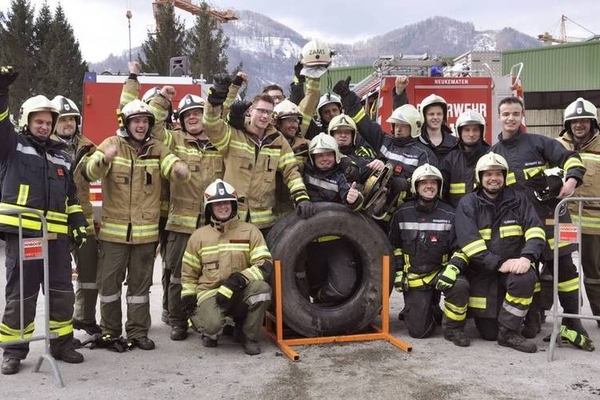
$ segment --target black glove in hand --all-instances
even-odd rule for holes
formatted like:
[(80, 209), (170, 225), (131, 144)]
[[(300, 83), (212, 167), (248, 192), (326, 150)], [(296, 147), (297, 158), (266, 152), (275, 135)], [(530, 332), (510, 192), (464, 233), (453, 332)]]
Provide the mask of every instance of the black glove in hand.
[(307, 219), (313, 216), (316, 212), (316, 211), (315, 207), (313, 203), (307, 200), (304, 200), (297, 204), (297, 214), (303, 219)]
[(346, 80), (339, 80), (333, 88), (333, 92), (343, 97), (344, 97), (352, 92), (351, 91), (349, 85), (351, 80), (351, 76), (347, 76)]
[(236, 86), (241, 87), (244, 82), (244, 81), (242, 77), (243, 76), (237, 75), (233, 78), (232, 84)]
[(247, 286), (248, 282), (246, 278), (239, 272), (235, 272), (228, 277), (219, 288), (216, 295), (216, 299), (217, 305), (223, 309), (228, 309), (234, 294), (242, 290)]
[(187, 295), (181, 297), (183, 311), (186, 318), (187, 319), (189, 319), (194, 313), (197, 307), (197, 299), (196, 295)]
[(83, 247), (83, 246), (87, 241), (87, 232), (85, 226), (80, 226), (78, 227), (73, 229), (72, 232), (72, 238), (75, 245), (79, 248)]
[(299, 61), (295, 64), (294, 69), (294, 82), (297, 83), (304, 83), (306, 79), (305, 76), (301, 75), (301, 72), (304, 67), (304, 65)]
[(228, 120), (229, 124), (234, 128), (238, 130), (242, 130), (244, 128), (245, 122), (246, 113), (249, 108), (252, 104), (251, 102), (243, 101), (235, 101), (230, 108)]
[(221, 106), (224, 102), (227, 96), (229, 88), (232, 82), (231, 78), (226, 74), (217, 74), (214, 78), (214, 84), (209, 90), (207, 99), (210, 104), (214, 106)]
[(8, 89), (11, 84), (15, 81), (19, 74), (18, 72), (14, 72), (12, 66), (0, 66), (0, 94), (5, 93)]

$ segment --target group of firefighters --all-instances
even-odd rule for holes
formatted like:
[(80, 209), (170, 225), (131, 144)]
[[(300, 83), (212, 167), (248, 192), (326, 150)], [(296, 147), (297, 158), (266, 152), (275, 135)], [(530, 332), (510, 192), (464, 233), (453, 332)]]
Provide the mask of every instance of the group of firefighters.
[[(500, 101), (498, 117), (502, 127), (498, 142), (491, 147), (484, 141), (485, 121), (481, 114), (469, 110), (458, 117), (455, 136), (447, 125), (447, 102), (433, 93), (416, 108), (409, 103), (405, 91), (409, 78), (398, 76), (394, 90), (394, 110), (388, 120), (394, 129), (389, 134), (369, 118), (348, 79), (337, 82), (332, 93), (319, 94), (320, 78), (330, 65), (329, 49), (317, 40), (305, 45), (288, 100), (279, 85), (268, 86), (250, 102), (235, 100), (248, 75), (218, 76), (206, 99), (187, 93), (173, 112), (174, 87), (152, 88), (140, 100), (139, 65), (133, 61), (121, 95), (118, 132), (96, 146), (80, 133), (81, 116), (74, 102), (59, 95), (51, 101), (40, 94), (23, 102), (17, 130), (8, 118), (8, 89), (19, 73), (0, 66), (0, 157), (1, 173), (0, 230), (6, 243), (6, 305), (0, 328), (0, 341), (4, 348), (1, 374), (16, 374), (29, 350), (29, 343), (9, 343), (33, 336), (36, 302), (43, 275), (42, 260), (24, 260), (23, 276), (18, 272), (21, 255), (19, 227), (24, 237), (41, 237), (42, 221), (30, 209), (38, 210), (47, 220), (51, 350), (53, 357), (68, 363), (83, 362), (72, 329), (82, 329), (94, 337), (91, 345), (117, 352), (156, 348), (148, 333), (151, 324), (149, 294), (158, 242), (163, 262), (163, 321), (171, 326), (170, 339), (186, 340), (189, 326), (201, 335), (203, 346), (216, 347), (221, 334), (231, 333), (249, 355), (260, 354), (259, 334), (271, 297), (270, 278), (274, 263), (264, 238), (280, 217), (291, 210), (301, 218), (318, 218), (313, 202), (338, 202), (355, 212), (365, 211), (385, 230), (394, 249), (396, 290), (403, 293), (405, 307), (400, 314), (411, 337), (426, 338), (441, 323), (444, 337), (458, 346), (470, 346), (470, 337), (463, 331), (468, 317), (473, 317), (481, 338), (524, 352), (538, 351), (530, 340), (540, 332), (545, 310), (552, 306), (544, 276), (553, 274), (553, 246), (559, 246), (558, 300), (566, 313), (578, 314), (579, 276), (571, 256), (577, 246), (553, 240), (554, 223), (571, 221), (566, 208), (554, 222), (554, 209), (560, 199), (573, 195), (592, 197), (598, 193), (595, 174), (600, 149), (597, 110), (591, 102), (579, 98), (564, 110), (564, 129), (558, 140), (522, 132), (523, 103), (513, 96)], [(307, 250), (306, 299), (325, 307), (342, 303), (352, 295), (360, 276), (352, 247), (341, 237), (317, 237)], [(595, 202), (583, 203), (583, 249), (579, 249), (587, 293), (594, 316), (600, 313), (600, 207)], [(579, 318), (563, 318), (560, 335), (578, 348), (595, 349)], [(102, 180), (102, 220), (96, 233), (89, 196), (89, 181)], [(126, 287), (127, 316), (123, 333), (121, 300), (124, 283)], [(76, 293), (71, 282), (71, 253), (78, 269)], [(20, 325), (20, 295), (23, 299), (24, 327)], [(97, 298), (100, 304), (101, 323), (96, 323)]]

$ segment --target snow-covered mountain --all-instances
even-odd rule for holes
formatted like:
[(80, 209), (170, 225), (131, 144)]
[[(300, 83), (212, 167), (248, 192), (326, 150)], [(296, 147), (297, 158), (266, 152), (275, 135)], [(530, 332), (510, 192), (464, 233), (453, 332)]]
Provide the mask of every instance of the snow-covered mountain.
[[(508, 50), (541, 46), (536, 39), (509, 27), (496, 31), (489, 30), (477, 31), (472, 22), (462, 22), (444, 17), (434, 17), (393, 30), (385, 34), (352, 44), (330, 43), (330, 47), (338, 52), (332, 66), (370, 65), (381, 54), (419, 54), (428, 53), (433, 56), (456, 56), (471, 50)], [(250, 76), (249, 95), (257, 93), (266, 84), (277, 83), (286, 88), (293, 77), (293, 66), (299, 59), (302, 46), (311, 38), (304, 38), (298, 33), (264, 15), (250, 11), (238, 11), (239, 20), (222, 24), (222, 30), (230, 38), (228, 53), (230, 71), (242, 62), (244, 71)], [(107, 70), (114, 71), (126, 71), (127, 56), (124, 52), (123, 57), (113, 56), (102, 62), (89, 64), (91, 69), (100, 72)]]

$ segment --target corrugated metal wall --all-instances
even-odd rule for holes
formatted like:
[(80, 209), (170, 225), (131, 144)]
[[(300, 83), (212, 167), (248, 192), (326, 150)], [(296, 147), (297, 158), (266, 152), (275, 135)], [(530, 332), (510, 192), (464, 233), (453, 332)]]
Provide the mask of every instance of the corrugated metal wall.
[(320, 81), (321, 85), (320, 84), (321, 93), (324, 93), (332, 89), (335, 84), (340, 80), (345, 79), (349, 76), (352, 76), (351, 84), (356, 84), (369, 75), (374, 72), (372, 64), (367, 66), (363, 66), (343, 67), (330, 69), (327, 73), (322, 76)]
[(584, 90), (600, 90), (600, 40), (590, 42), (549, 46), (533, 49), (504, 52), (502, 62), (503, 68), (503, 74), (508, 74), (512, 65), (523, 62), (524, 66), (522, 77), (523, 88), (527, 92), (542, 92)]

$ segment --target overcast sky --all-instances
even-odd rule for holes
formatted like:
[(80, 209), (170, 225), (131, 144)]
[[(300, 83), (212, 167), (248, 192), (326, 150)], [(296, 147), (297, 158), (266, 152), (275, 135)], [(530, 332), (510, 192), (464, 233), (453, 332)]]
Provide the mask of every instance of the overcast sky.
[[(213, 8), (220, 9), (248, 10), (258, 12), (288, 26), (308, 38), (321, 38), (331, 42), (342, 42), (349, 43), (377, 35), (435, 16), (444, 16), (464, 22), (472, 22), (477, 30), (498, 29), (509, 26), (532, 36), (548, 31), (555, 36), (559, 35), (561, 14), (566, 14), (572, 21), (600, 35), (600, 0), (553, 1), (549, 0), (512, 0), (479, 2), (472, 0), (452, 0), (421, 2), (417, 1), (405, 2), (394, 0), (358, 1), (352, 0), (304, 0), (300, 1), (288, 0), (271, 1), (261, 0), (226, 0), (208, 2)], [(128, 49), (128, 23), (125, 14), (128, 9), (132, 11), (131, 27), (132, 47), (139, 46), (147, 36), (147, 32), (154, 24), (152, 13), (152, 0), (62, 0), (61, 3), (79, 41), (84, 58), (88, 61), (96, 62), (102, 60), (112, 53), (119, 54)], [(586, 37), (591, 35), (570, 21), (566, 21), (567, 36)], [(193, 18), (185, 12), (177, 11), (185, 19), (187, 28), (193, 26)], [(0, 11), (6, 12), (9, 8), (11, 0), (0, 0)], [(38, 11), (44, 0), (29, 0)], [(53, 10), (60, 0), (46, 0)], [(200, 0), (190, 0), (197, 5)], [(370, 7), (359, 7), (360, 3)]]

